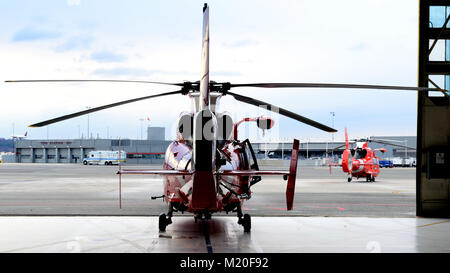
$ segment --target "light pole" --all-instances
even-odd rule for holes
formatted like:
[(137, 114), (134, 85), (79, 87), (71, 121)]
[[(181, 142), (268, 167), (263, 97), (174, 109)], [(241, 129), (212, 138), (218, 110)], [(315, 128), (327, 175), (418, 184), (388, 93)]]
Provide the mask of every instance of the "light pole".
[[(87, 116), (87, 138), (90, 139), (89, 126), (89, 113)], [(88, 106), (86, 106), (86, 110), (87, 108), (88, 110), (92, 108)]]
[(142, 132), (143, 128), (143, 123), (144, 119), (142, 118), (138, 119), (140, 120), (140, 138), (142, 141), (143, 137), (143, 130)]
[(404, 142), (405, 140), (405, 160), (407, 157), (407, 141), (405, 138)]
[[(335, 112), (330, 112), (330, 113), (332, 116), (332, 128), (334, 128), (334, 120)], [(332, 133), (332, 142), (334, 142), (334, 133)]]
[(308, 138), (306, 150), (306, 159), (310, 158), (309, 157), (309, 140), (311, 139)]
[[(330, 113), (332, 116), (332, 128), (334, 128), (334, 120), (335, 112), (330, 112)], [(334, 144), (334, 133), (332, 133), (332, 148)], [(332, 157), (334, 157), (333, 151), (333, 147), (332, 150)]]

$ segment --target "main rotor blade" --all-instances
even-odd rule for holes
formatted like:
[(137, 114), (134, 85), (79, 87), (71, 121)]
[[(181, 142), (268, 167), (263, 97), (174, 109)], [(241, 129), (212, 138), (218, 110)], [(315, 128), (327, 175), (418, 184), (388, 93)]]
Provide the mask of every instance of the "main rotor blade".
[(179, 91), (175, 91), (169, 92), (153, 95), (143, 97), (127, 100), (114, 103), (98, 107), (92, 108), (82, 111), (66, 115), (45, 121), (30, 125), (29, 127), (40, 127), (51, 124), (61, 121), (69, 119), (83, 115), (98, 111), (130, 103), (147, 99), (165, 96), (177, 94), (181, 94), (183, 93), (180, 89)]
[(237, 87), (249, 87), (272, 88), (342, 88), (365, 89), (381, 89), (396, 90), (419, 91), (442, 91), (437, 88), (420, 87), (398, 86), (373, 85), (348, 84), (321, 83), (249, 83), (245, 84), (230, 84), (230, 88)]
[(42, 82), (111, 82), (132, 83), (146, 83), (157, 84), (168, 85), (183, 86), (183, 83), (174, 83), (158, 82), (148, 81), (128, 80), (84, 80), (72, 79), (68, 79), (66, 80), (7, 80), (4, 82), (11, 83), (21, 83)]
[[(342, 148), (346, 146), (346, 144), (342, 144), (342, 145), (336, 147), (328, 151), (328, 153), (331, 153)], [(349, 140), (349, 144), (353, 144), (355, 143), (351, 140)]]
[(412, 150), (416, 150), (416, 148), (410, 147), (405, 145), (397, 144), (391, 142), (389, 141), (402, 142), (404, 141), (392, 140), (388, 140), (390, 141), (379, 139), (373, 139), (369, 138), (371, 139), (355, 139), (352, 141), (361, 142), (373, 142), (377, 143), (382, 144), (393, 146), (410, 149)]
[(248, 97), (237, 94), (230, 92), (225, 93), (233, 96), (237, 100), (246, 103), (254, 105), (280, 114), (291, 118), (319, 129), (328, 132), (337, 132), (337, 130), (307, 118), (287, 110), (273, 105), (265, 102)]
[(385, 141), (374, 140), (372, 139), (368, 141), (373, 142), (375, 142), (376, 143), (388, 145), (393, 146), (404, 148), (410, 149), (412, 150), (416, 150), (416, 148), (411, 147), (404, 145), (396, 144)]
[(397, 140), (386, 139), (374, 138), (370, 138), (369, 136), (369, 140), (372, 141), (374, 140), (379, 141), (390, 142), (405, 143), (405, 141)]
[(338, 146), (334, 148), (327, 152), (330, 153), (336, 151), (334, 150), (339, 150), (341, 148), (346, 146), (346, 144), (345, 144)]

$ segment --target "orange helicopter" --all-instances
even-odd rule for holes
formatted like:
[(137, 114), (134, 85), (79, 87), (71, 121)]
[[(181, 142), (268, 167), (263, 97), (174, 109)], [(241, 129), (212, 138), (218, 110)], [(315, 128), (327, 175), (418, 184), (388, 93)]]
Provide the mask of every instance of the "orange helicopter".
[[(369, 142), (373, 142), (400, 147), (406, 147), (413, 150), (414, 148), (409, 147), (392, 143), (382, 140), (376, 140), (368, 138), (366, 139), (351, 140), (356, 143), (356, 147), (350, 150), (347, 128), (345, 128), (345, 149), (342, 155), (342, 164), (331, 164), (331, 157), (329, 157), (329, 161), (330, 175), (331, 173), (331, 166), (341, 166), (344, 173), (348, 173), (348, 177), (347, 181), (351, 182), (353, 177), (356, 177), (357, 179), (365, 177), (367, 182), (375, 182), (375, 178), (380, 174), (380, 167), (379, 163), (380, 159), (376, 154), (376, 152), (386, 153), (386, 148), (374, 149), (372, 150), (368, 145)], [(344, 144), (333, 149), (333, 151), (344, 146)]]
[[(229, 95), (241, 102), (253, 105), (283, 115), (321, 130), (332, 133), (338, 131), (330, 127), (269, 103), (231, 92), (230, 88), (248, 87), (271, 88), (330, 88), (385, 89), (419, 91), (440, 91), (436, 88), (348, 84), (322, 83), (255, 83), (233, 84), (229, 82), (220, 83), (209, 80), (209, 8), (206, 3), (203, 8), (203, 43), (200, 81), (192, 82), (172, 83), (149, 81), (125, 80), (17, 80), (5, 82), (118, 82), (158, 84), (176, 86), (179, 90), (131, 99), (97, 107), (51, 119), (31, 125), (29, 127), (40, 127), (94, 112), (142, 100), (171, 95), (188, 95), (194, 102), (194, 111), (180, 114), (177, 130), (177, 139), (169, 145), (165, 154), (165, 161), (162, 170), (122, 169), (120, 164), (118, 173), (120, 184), (122, 175), (164, 175), (164, 188), (163, 195), (151, 199), (163, 198), (168, 206), (168, 214), (162, 213), (159, 217), (159, 230), (165, 232), (167, 225), (172, 223), (173, 212), (188, 212), (193, 214), (195, 221), (210, 219), (213, 213), (222, 212), (236, 212), (238, 219), (238, 223), (243, 226), (245, 232), (251, 231), (251, 218), (249, 214), (242, 214), (242, 204), (252, 196), (251, 187), (261, 181), (261, 176), (281, 176), (287, 181), (286, 190), (286, 200), (287, 210), (293, 210), (299, 144), (298, 140), (294, 139), (289, 170), (284, 171), (259, 170), (256, 158), (249, 140), (238, 141), (238, 126), (243, 122), (256, 122), (257, 127), (263, 130), (271, 129), (275, 122), (269, 117), (248, 117), (234, 123), (230, 115), (218, 111), (218, 101), (222, 96)], [(348, 147), (345, 152), (345, 167), (349, 170), (354, 163)], [(360, 165), (368, 166), (368, 163), (359, 162)]]

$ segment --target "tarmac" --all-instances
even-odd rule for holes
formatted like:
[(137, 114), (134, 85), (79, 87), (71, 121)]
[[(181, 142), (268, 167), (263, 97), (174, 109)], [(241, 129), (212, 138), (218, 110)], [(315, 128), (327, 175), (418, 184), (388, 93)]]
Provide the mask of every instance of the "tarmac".
[[(234, 215), (217, 214), (209, 221), (195, 223), (191, 214), (174, 215), (173, 222), (165, 232), (159, 232), (157, 215), (168, 210), (161, 200), (151, 201), (149, 196), (162, 194), (162, 178), (145, 176), (122, 176), (122, 208), (119, 208), (119, 186), (116, 166), (85, 166), (78, 164), (0, 164), (0, 252), (132, 252), (245, 253), (257, 253), (264, 252), (279, 253), (402, 252), (450, 252), (450, 220), (415, 217), (415, 169), (408, 168), (381, 169), (381, 174), (374, 183), (363, 180), (348, 183), (345, 175), (339, 168), (333, 168), (331, 176), (328, 168), (299, 166), (296, 184), (294, 211), (286, 211), (285, 197), (286, 181), (275, 178), (265, 178), (253, 187), (252, 198), (245, 203), (244, 212), (252, 215), (252, 231), (246, 234)], [(128, 166), (132, 168), (143, 166)]]
[[(161, 200), (151, 200), (150, 196), (161, 196), (163, 189), (163, 177), (136, 175), (122, 176), (122, 208), (119, 208), (119, 178), (116, 174), (118, 166), (86, 166), (79, 164), (20, 164), (0, 164), (0, 215), (117, 215), (140, 216), (156, 216), (167, 211), (167, 205)], [(286, 205), (285, 201), (286, 181), (277, 177), (263, 177), (262, 181), (252, 187), (252, 197), (245, 204), (244, 210), (253, 216), (342, 216), (385, 217), (415, 217), (415, 168), (382, 169), (375, 183), (367, 182), (363, 179), (347, 183), (347, 177), (340, 168), (333, 168), (331, 176), (328, 167), (308, 167), (300, 165), (298, 169), (294, 209), (290, 211), (285, 211)], [(127, 166), (123, 168), (144, 168), (140, 166)], [(144, 167), (159, 168), (161, 166), (153, 165)]]

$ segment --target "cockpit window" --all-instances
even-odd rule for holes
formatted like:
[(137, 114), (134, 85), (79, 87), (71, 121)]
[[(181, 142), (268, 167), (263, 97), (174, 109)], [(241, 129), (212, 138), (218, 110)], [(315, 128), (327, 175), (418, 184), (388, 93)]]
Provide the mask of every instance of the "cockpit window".
[(356, 150), (356, 154), (355, 152), (356, 159), (361, 159), (366, 157), (367, 153), (368, 152), (364, 149), (359, 148), (357, 149)]

